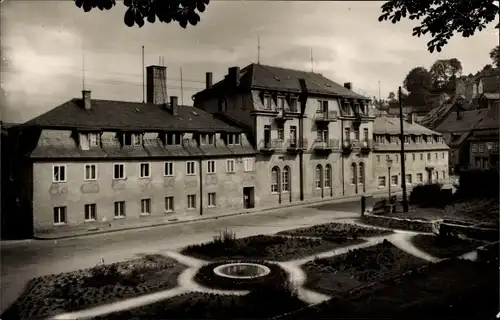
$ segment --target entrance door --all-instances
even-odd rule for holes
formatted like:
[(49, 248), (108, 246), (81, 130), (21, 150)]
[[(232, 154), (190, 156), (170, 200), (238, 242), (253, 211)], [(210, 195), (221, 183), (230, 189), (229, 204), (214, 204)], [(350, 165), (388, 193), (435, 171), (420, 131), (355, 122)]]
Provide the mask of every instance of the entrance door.
[(428, 177), (427, 179), (428, 183), (432, 183), (433, 182), (432, 175), (433, 171), (434, 170), (430, 169), (427, 171)]
[(244, 187), (243, 190), (244, 203), (244, 207), (245, 209), (254, 208), (254, 187)]
[(266, 148), (270, 148), (271, 146), (271, 130), (270, 126), (266, 125), (265, 127), (264, 125), (264, 143)]

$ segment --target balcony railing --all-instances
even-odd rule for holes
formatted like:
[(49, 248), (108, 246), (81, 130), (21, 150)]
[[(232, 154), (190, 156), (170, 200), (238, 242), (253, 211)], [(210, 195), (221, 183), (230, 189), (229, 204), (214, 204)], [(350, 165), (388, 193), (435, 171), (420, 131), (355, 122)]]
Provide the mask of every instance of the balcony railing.
[(306, 150), (308, 147), (308, 143), (307, 139), (288, 139), (286, 145), (286, 149), (289, 151), (293, 151)]
[(293, 116), (290, 110), (279, 110), (279, 111), (275, 119), (278, 121), (284, 121), (289, 120), (293, 118)]
[(367, 140), (362, 140), (360, 143), (360, 147), (362, 151), (369, 151), (374, 149), (374, 144), (373, 140), (365, 139)]
[(360, 148), (360, 142), (357, 140), (345, 139), (343, 142), (342, 148), (344, 152), (349, 152)]
[(259, 150), (263, 151), (268, 152), (279, 150), (281, 150), (283, 147), (283, 140), (277, 139), (265, 140), (267, 139), (262, 139), (259, 144)]
[(325, 151), (338, 150), (340, 146), (340, 141), (336, 139), (316, 139), (314, 142), (314, 149), (317, 151)]
[(326, 121), (324, 122), (331, 121), (336, 121), (338, 117), (338, 112), (336, 111), (327, 111), (323, 112), (319, 112), (315, 113), (314, 119), (317, 121)]

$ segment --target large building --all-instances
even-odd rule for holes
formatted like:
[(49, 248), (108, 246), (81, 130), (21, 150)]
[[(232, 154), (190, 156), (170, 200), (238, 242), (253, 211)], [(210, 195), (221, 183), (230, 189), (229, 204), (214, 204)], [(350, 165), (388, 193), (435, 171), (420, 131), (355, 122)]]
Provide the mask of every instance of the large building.
[[(400, 166), (402, 161), (407, 162), (406, 183), (410, 185), (431, 181), (447, 182), (448, 162), (448, 148), (443, 142), (441, 135), (416, 124), (412, 118), (404, 122), (404, 141), (400, 141), (399, 118), (384, 116), (375, 118), (369, 99), (354, 92), (351, 83), (340, 85), (319, 74), (254, 64), (244, 68), (231, 67), (224, 80), (212, 84), (212, 73), (207, 73), (206, 89), (194, 95), (194, 107), (178, 105), (176, 97), (166, 98), (166, 67), (152, 66), (147, 68), (147, 103), (99, 100), (91, 99), (91, 91), (82, 91), (82, 97), (73, 99), (13, 129), (11, 136), (18, 157), (9, 157), (16, 189), (17, 212), (29, 222), (32, 232), (38, 235), (52, 232), (107, 229), (128, 224), (166, 221), (196, 216), (211, 216), (258, 207), (277, 207), (286, 203), (368, 195), (400, 189), (402, 181)], [(405, 159), (400, 158), (401, 142), (406, 147)]]

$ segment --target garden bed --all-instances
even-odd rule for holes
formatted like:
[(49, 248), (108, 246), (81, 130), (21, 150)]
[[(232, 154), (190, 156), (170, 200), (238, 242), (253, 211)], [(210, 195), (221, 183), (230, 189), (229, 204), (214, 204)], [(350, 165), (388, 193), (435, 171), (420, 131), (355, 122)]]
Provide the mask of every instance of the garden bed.
[(262, 292), (258, 291), (244, 296), (226, 295), (221, 295), (205, 293), (189, 293), (177, 296), (167, 300), (132, 310), (111, 314), (101, 317), (95, 318), (102, 320), (118, 320), (143, 319), (147, 320), (174, 319), (263, 319), (270, 318), (300, 309), (307, 305), (297, 298), (295, 294), (286, 292), (276, 293), (273, 289)]
[(281, 231), (277, 234), (296, 236), (320, 237), (326, 240), (339, 238), (356, 239), (363, 237), (370, 237), (388, 235), (393, 233), (393, 231), (374, 228), (365, 227), (353, 224), (331, 223), (316, 225), (314, 226)]
[(71, 311), (113, 302), (122, 299), (174, 288), (177, 284), (177, 277), (186, 267), (173, 259), (159, 255), (148, 255), (143, 258), (106, 265), (102, 265), (69, 273), (65, 273), (35, 278), (29, 282), (25, 291), (1, 317), (3, 319), (36, 319), (67, 311)]
[(457, 237), (447, 236), (421, 235), (416, 235), (411, 238), (411, 243), (417, 248), (437, 258), (447, 258), (460, 256), (475, 250), (479, 247), (485, 244), (485, 242), (468, 239), (461, 239)]
[(382, 243), (371, 247), (353, 250), (341, 255), (328, 258), (319, 258), (302, 265), (307, 277), (305, 285), (309, 289), (332, 296), (338, 295), (383, 280), (426, 265), (428, 262), (402, 251), (386, 240)]
[(220, 240), (207, 243), (188, 246), (181, 251), (182, 254), (191, 256), (205, 260), (240, 260), (244, 259), (261, 260), (284, 261), (306, 257), (319, 253), (350, 245), (359, 244), (364, 242), (364, 240), (358, 239), (336, 239), (336, 241), (328, 241), (321, 239), (298, 238), (283, 236), (270, 236), (258, 235), (245, 238)]

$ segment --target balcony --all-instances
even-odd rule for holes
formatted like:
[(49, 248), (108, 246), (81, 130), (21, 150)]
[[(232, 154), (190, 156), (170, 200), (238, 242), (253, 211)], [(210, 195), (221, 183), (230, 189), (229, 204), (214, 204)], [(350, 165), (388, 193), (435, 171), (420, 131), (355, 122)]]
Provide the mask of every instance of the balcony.
[(343, 141), (342, 148), (343, 153), (348, 154), (355, 150), (359, 149), (360, 147), (360, 143), (358, 142), (360, 141), (347, 139)]
[(307, 139), (289, 139), (286, 144), (286, 148), (287, 152), (294, 153), (305, 150), (308, 148), (308, 143)]
[(362, 152), (367, 153), (373, 150), (375, 145), (373, 141), (374, 140), (364, 140), (360, 142), (360, 148)]
[(326, 111), (324, 112), (319, 112), (315, 113), (314, 118), (315, 121), (318, 122), (328, 122), (337, 121), (338, 117), (338, 112), (336, 111)]
[(280, 122), (285, 122), (286, 120), (290, 120), (294, 118), (294, 114), (289, 110), (279, 110), (277, 115), (275, 119), (275, 121)]
[(263, 153), (272, 153), (283, 148), (283, 140), (275, 139), (268, 140), (264, 139), (262, 139), (259, 144), (259, 150)]
[(333, 151), (334, 150), (339, 150), (340, 145), (340, 141), (336, 139), (331, 139), (327, 140), (323, 139), (316, 139), (313, 146), (314, 150), (319, 153), (329, 153)]

